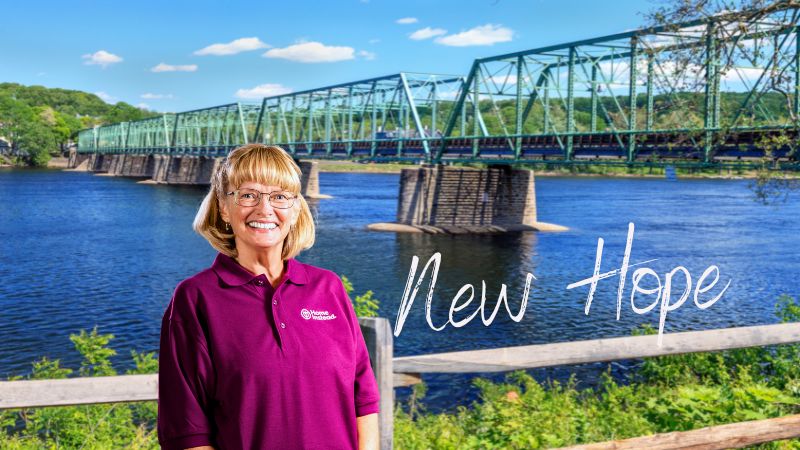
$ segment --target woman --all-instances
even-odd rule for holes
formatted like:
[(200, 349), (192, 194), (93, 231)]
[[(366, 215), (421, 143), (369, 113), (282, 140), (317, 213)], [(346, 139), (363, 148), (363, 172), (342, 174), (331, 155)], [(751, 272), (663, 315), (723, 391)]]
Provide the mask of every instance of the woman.
[(233, 150), (214, 170), (210, 189), (195, 218), (194, 227), (219, 253), (211, 267), (179, 283), (163, 318), (160, 347), (158, 433), (162, 449), (244, 449), (313, 449), (378, 448), (378, 390), (367, 351), (352, 305), (339, 278), (335, 273), (293, 260), (299, 252), (312, 246), (314, 239), (314, 224), (308, 205), (300, 193), (300, 170), (287, 153), (278, 147), (251, 144)]

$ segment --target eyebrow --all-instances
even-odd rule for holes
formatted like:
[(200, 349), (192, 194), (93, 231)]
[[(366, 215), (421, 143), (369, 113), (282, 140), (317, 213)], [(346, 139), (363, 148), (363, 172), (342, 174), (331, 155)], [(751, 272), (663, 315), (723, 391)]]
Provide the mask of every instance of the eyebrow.
[[(284, 191), (291, 192), (291, 190), (286, 188), (280, 187), (276, 189), (269, 190), (261, 192), (271, 192)], [(260, 188), (251, 187), (251, 186), (240, 185), (237, 189), (245, 189), (260, 190)]]

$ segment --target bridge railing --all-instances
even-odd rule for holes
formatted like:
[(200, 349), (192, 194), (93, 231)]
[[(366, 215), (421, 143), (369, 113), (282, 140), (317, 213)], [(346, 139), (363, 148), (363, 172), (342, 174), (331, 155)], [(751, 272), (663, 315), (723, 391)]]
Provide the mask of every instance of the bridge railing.
[[(407, 386), (420, 382), (422, 373), (482, 373), (635, 359), (660, 356), (774, 345), (800, 343), (800, 323), (790, 323), (664, 334), (662, 346), (658, 346), (656, 335), (635, 336), (421, 355), (393, 357), (393, 338), (390, 325), (385, 318), (361, 318), (360, 322), (381, 394), (381, 412), (379, 416), (382, 449), (392, 448), (393, 388)], [(157, 400), (157, 374), (48, 380), (0, 381), (0, 409), (24, 408)], [(783, 439), (800, 437), (800, 415), (717, 426), (687, 432), (669, 433), (575, 447), (589, 449), (649, 448), (670, 449), (685, 448), (690, 444), (702, 449), (724, 449)]]

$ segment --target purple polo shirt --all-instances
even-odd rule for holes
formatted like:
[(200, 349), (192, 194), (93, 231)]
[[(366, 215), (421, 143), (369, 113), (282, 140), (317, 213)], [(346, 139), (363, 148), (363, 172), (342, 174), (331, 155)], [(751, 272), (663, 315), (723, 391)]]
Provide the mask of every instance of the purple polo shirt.
[(178, 285), (162, 320), (159, 362), (158, 438), (162, 448), (169, 450), (212, 444), (217, 449), (354, 449), (358, 446), (356, 417), (378, 412), (379, 394), (365, 344), (351, 303), (338, 276), (332, 272), (290, 259), (286, 263), (286, 276), (278, 287), (273, 290), (265, 275), (255, 276), (226, 255), (218, 254), (212, 266)]

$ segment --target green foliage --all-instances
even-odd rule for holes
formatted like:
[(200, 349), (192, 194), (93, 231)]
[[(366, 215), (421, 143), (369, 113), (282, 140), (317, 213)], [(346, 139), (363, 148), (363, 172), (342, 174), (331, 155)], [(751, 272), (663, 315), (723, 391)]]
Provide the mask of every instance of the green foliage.
[[(704, 94), (696, 92), (675, 92), (654, 95), (652, 125), (655, 130), (703, 128), (704, 124), (703, 116)], [(742, 112), (736, 126), (753, 126), (786, 125), (792, 121), (783, 95), (777, 92), (766, 92), (757, 101), (758, 107), (753, 106)], [(483, 120), (490, 135), (514, 134), (516, 130), (516, 99), (480, 100), (479, 106)], [(602, 94), (597, 97), (596, 122), (596, 131), (627, 130), (629, 126), (627, 120), (629, 99), (627, 95), (614, 96)], [(740, 110), (748, 92), (720, 92), (720, 120), (724, 127), (731, 123)], [(577, 131), (591, 131), (592, 103), (589, 95), (574, 97), (574, 125)], [(545, 118), (543, 99), (537, 98), (522, 122), (523, 133), (543, 133)], [(562, 98), (550, 98), (547, 119), (549, 132), (566, 130), (567, 111)], [(640, 94), (636, 96), (637, 114), (637, 129), (645, 130), (647, 121), (647, 94)], [(466, 117), (465, 132), (471, 136), (474, 124), (471, 102), (466, 102)], [(441, 100), (438, 111), (447, 112), (437, 123), (444, 124), (455, 103)], [(424, 125), (430, 124), (430, 110), (419, 107), (420, 119)], [(453, 136), (460, 136), (461, 121), (459, 117), (453, 131)]]
[[(394, 410), (395, 447), (400, 449), (535, 449), (603, 441), (795, 414), (800, 411), (800, 345), (778, 346), (652, 358), (644, 360), (630, 384), (618, 384), (607, 371), (596, 389), (579, 389), (574, 377), (564, 384), (554, 381), (540, 382), (524, 371), (512, 372), (500, 384), (477, 378), (474, 382), (480, 391), (480, 399), (469, 407), (460, 406), (454, 413), (430, 414), (421, 402), (426, 392), (425, 384), (415, 385), (408, 402)], [(158, 449), (155, 427), (157, 402), (113, 404), (0, 411), (0, 449), (78, 448), (97, 449), (115, 448)], [(79, 372), (80, 376), (98, 376), (116, 373), (108, 359), (116, 353), (107, 346), (114, 336), (98, 333), (96, 328), (90, 332), (82, 331), (69, 337), (83, 358)], [(43, 358), (33, 363), (30, 379), (67, 378), (73, 371), (60, 366), (60, 361)], [(159, 365), (154, 353), (140, 353), (133, 351), (131, 355), (136, 366), (127, 374), (156, 373)], [(777, 303), (777, 315), (785, 322), (796, 322), (800, 317), (800, 305), (790, 296), (782, 296)], [(800, 449), (800, 440), (762, 444), (757, 449)], [(646, 326), (633, 332), (638, 335), (655, 333), (654, 327)], [(343, 283), (348, 293), (353, 292), (352, 284), (343, 276)]]
[(82, 129), (96, 125), (141, 119), (157, 115), (122, 102), (112, 105), (106, 103), (94, 94), (70, 90), (46, 88), (42, 86), (25, 86), (14, 83), (0, 83), (0, 136), (8, 139), (15, 150), (19, 150), (26, 155), (22, 160), (25, 164), (33, 166), (45, 166), (52, 155), (58, 154), (69, 141)]
[[(57, 407), (0, 411), (0, 449), (39, 449), (43, 448), (94, 449), (124, 448), (129, 449), (159, 449), (156, 432), (157, 402), (146, 402)], [(114, 336), (110, 334), (100, 334), (96, 327), (89, 332), (81, 329), (79, 333), (70, 335), (70, 339), (82, 358), (78, 373), (80, 377), (110, 376), (118, 374), (109, 359), (117, 353), (109, 345)], [(32, 372), (27, 379), (65, 379), (73, 373), (73, 369), (61, 367), (59, 360), (51, 360), (45, 357), (34, 362)], [(131, 356), (135, 366), (125, 374), (151, 374), (158, 372), (158, 360), (155, 353), (143, 353), (132, 351)], [(354, 305), (359, 317), (377, 316), (378, 301), (372, 298), (372, 292), (368, 291), (354, 299)], [(348, 294), (352, 292), (352, 285), (347, 278), (341, 277)], [(8, 380), (18, 380), (23, 378), (16, 375)]]
[[(43, 448), (94, 449), (129, 448), (134, 449), (159, 449), (155, 428), (157, 402), (142, 402), (42, 408), (0, 411), (0, 449), (39, 449)], [(70, 336), (75, 348), (83, 357), (79, 371), (79, 376), (104, 376), (117, 374), (109, 359), (116, 352), (107, 346), (114, 336), (110, 334), (99, 334), (96, 328), (88, 333), (84, 330)], [(43, 358), (34, 363), (29, 379), (54, 379), (65, 378), (72, 373), (72, 369), (60, 367), (60, 361)], [(142, 353), (132, 352), (135, 368), (128, 371), (129, 374), (157, 373), (157, 359), (154, 353)]]
[[(504, 383), (494, 383), (477, 378), (474, 383), (480, 390), (480, 400), (451, 414), (423, 414), (418, 396), (412, 395), (406, 408), (398, 407), (395, 412), (395, 442), (398, 449), (528, 449), (556, 447), (641, 436), (656, 433), (687, 430), (728, 423), (776, 417), (800, 413), (800, 345), (785, 345), (708, 353), (670, 356), (646, 359), (637, 371), (634, 383), (619, 385), (608, 373), (604, 374), (599, 388), (579, 390), (574, 378), (565, 384), (553, 382), (540, 383), (523, 371), (508, 374)], [(778, 316), (784, 321), (799, 321), (800, 307), (791, 297), (782, 296), (778, 303)], [(757, 448), (800, 448), (800, 440), (763, 444)], [(633, 334), (651, 334), (656, 331), (651, 327), (644, 327)]]
[(116, 372), (111, 365), (109, 358), (117, 353), (116, 351), (107, 347), (108, 343), (115, 337), (111, 334), (99, 335), (96, 327), (89, 333), (82, 329), (78, 335), (73, 334), (69, 337), (75, 347), (84, 358), (81, 364), (80, 372), (80, 376), (84, 377), (89, 376), (109, 376), (116, 375)]
[[(373, 298), (373, 291), (369, 290), (363, 294), (356, 297), (352, 300), (355, 312), (358, 317), (376, 317), (378, 314), (379, 304), (379, 300)], [(353, 289), (352, 283), (345, 276), (341, 276), (342, 283), (348, 296), (352, 293)]]
[(46, 166), (50, 158), (51, 151), (57, 149), (57, 145), (56, 136), (52, 129), (39, 116), (34, 116), (28, 121), (23, 123), (18, 129), (18, 136), (15, 144), (27, 153), (26, 160), (28, 165), (35, 167), (41, 167)]

